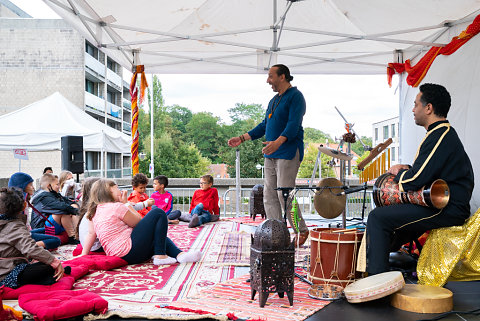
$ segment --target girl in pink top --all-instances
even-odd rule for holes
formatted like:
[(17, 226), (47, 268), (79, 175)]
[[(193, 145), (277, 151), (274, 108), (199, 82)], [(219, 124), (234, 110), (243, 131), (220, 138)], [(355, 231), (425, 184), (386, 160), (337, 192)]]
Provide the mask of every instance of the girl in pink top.
[(166, 213), (158, 208), (154, 208), (143, 217), (127, 202), (127, 195), (126, 191), (121, 192), (113, 180), (107, 179), (101, 179), (94, 183), (90, 192), (89, 204), (86, 216), (89, 222), (89, 232), (85, 240), (82, 255), (88, 254), (93, 243), (97, 237), (107, 255), (120, 257), (130, 264), (135, 264), (143, 262), (153, 257), (156, 265), (191, 262), (197, 262), (201, 257), (201, 252), (197, 251), (182, 252), (167, 236), (168, 223)]

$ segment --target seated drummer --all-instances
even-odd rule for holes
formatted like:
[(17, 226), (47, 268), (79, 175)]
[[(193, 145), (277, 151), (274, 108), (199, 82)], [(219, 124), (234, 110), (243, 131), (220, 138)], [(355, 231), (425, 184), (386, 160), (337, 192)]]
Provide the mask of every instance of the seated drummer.
[(398, 250), (405, 243), (417, 238), (427, 230), (464, 224), (465, 220), (470, 216), (470, 208), (469, 203), (474, 185), (474, 175), (470, 160), (456, 132), (446, 119), (451, 103), (451, 96), (443, 86), (435, 84), (422, 84), (415, 100), (413, 111), (415, 123), (428, 131), (419, 148), (412, 166), (398, 164), (389, 169), (389, 173), (396, 175), (395, 180), (399, 185), (400, 191), (417, 191), (426, 186), (430, 186), (436, 178), (445, 180), (450, 190), (450, 199), (446, 207), (441, 210), (412, 204), (400, 204), (376, 208), (368, 215), (367, 230), (367, 272), (371, 275), (389, 271), (389, 252)]

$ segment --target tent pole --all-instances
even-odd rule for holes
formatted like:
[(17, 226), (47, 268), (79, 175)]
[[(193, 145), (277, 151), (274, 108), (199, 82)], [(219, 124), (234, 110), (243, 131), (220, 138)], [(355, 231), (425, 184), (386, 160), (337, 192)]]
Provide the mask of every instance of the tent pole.
[(104, 178), (104, 133), (102, 129), (102, 140), (101, 155), (100, 159), (101, 163), (100, 172), (100, 177), (103, 178)]
[(153, 74), (151, 74), (151, 89), (150, 110), (150, 116), (151, 126), (150, 130), (151, 142), (151, 151), (150, 164), (149, 168), (152, 181), (154, 177), (154, 99), (153, 94), (154, 96), (153, 79)]
[(238, 148), (236, 151), (236, 217), (239, 217), (240, 215), (241, 190), (240, 175), (240, 152)]

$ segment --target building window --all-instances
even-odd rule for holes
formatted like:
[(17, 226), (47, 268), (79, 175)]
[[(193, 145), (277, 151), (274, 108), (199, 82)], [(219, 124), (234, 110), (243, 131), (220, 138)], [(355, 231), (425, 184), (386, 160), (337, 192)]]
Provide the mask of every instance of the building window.
[(110, 59), (107, 59), (107, 68), (115, 72), (116, 72), (116, 66), (115, 62)]
[(86, 157), (85, 162), (85, 167), (87, 171), (94, 170), (99, 170), (100, 168), (100, 154), (99, 152), (95, 152), (87, 151), (85, 154)]
[(375, 141), (379, 140), (378, 139), (378, 128), (375, 128)]
[(384, 140), (388, 138), (389, 136), (389, 130), (388, 126), (389, 125), (383, 127), (383, 138)]
[(95, 50), (94, 46), (87, 42), (86, 43), (86, 52), (93, 57), (97, 58), (96, 57), (95, 54)]
[(392, 147), (391, 150), (391, 161), (396, 161), (395, 148), (396, 147)]
[(395, 128), (395, 124), (392, 124), (391, 127), (391, 137), (394, 138), (396, 134)]
[(94, 85), (95, 84), (91, 81), (87, 79), (85, 81), (85, 91), (86, 91), (92, 94), (95, 94)]
[(111, 92), (112, 91), (107, 91), (107, 101), (113, 104), (115, 104), (115, 93)]

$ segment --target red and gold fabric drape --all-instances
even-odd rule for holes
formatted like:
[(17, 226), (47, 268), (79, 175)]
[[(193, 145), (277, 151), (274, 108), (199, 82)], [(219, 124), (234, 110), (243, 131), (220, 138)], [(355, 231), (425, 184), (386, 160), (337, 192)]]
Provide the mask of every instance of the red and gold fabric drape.
[[(145, 90), (148, 85), (144, 71), (144, 65), (139, 65), (135, 67), (135, 71), (132, 77), (130, 84), (131, 105), (132, 115), (131, 129), (132, 141), (131, 149), (132, 171), (132, 175), (139, 173), (139, 164), (138, 149), (139, 143), (138, 120), (138, 105), (141, 105), (144, 99)], [(138, 91), (137, 82), (137, 76), (139, 73), (141, 77), (140, 86), (140, 92)]]
[(408, 75), (406, 80), (407, 84), (413, 87), (417, 87), (426, 75), (432, 63), (433, 63), (437, 56), (442, 55), (451, 55), (458, 49), (471, 39), (474, 36), (480, 32), (480, 14), (474, 20), (460, 35), (453, 38), (450, 43), (443, 47), (432, 47), (418, 62), (415, 66), (411, 66), (410, 60), (406, 60), (405, 63), (389, 63), (387, 69), (388, 84), (391, 86), (392, 76), (396, 73), (400, 73), (407, 72)]

